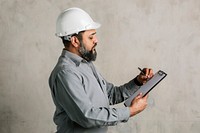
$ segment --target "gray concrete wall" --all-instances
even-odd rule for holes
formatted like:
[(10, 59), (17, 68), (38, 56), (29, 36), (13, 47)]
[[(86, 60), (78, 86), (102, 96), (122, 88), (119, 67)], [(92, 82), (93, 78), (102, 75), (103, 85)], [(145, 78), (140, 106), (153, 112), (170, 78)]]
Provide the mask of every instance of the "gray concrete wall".
[(134, 77), (139, 72), (136, 67), (151, 67), (155, 71), (162, 69), (168, 73), (168, 77), (156, 88), (151, 93), (149, 97), (149, 105), (145, 111), (135, 117), (130, 119), (127, 123), (121, 124), (115, 127), (110, 127), (109, 133), (190, 133), (199, 133), (200, 129), (200, 86), (199, 88), (200, 73), (200, 0), (194, 0), (125, 0), (61, 0), (0, 0), (0, 133), (51, 133), (55, 132), (55, 125), (53, 124), (52, 117), (54, 111), (54, 107), (47, 82), (49, 75), (57, 60), (62, 48), (62, 44), (60, 40), (54, 36), (55, 30), (55, 23), (57, 16), (63, 9), (76, 6), (86, 10), (95, 20), (100, 22), (102, 26), (98, 31), (99, 42), (98, 47), (98, 57), (95, 63), (98, 69), (107, 80), (119, 85)]

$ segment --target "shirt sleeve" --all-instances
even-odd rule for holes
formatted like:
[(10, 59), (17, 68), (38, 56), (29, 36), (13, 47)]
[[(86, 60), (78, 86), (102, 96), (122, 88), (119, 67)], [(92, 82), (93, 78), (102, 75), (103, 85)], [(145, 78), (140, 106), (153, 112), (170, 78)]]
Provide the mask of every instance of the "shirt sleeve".
[(140, 86), (136, 85), (134, 81), (134, 79), (132, 79), (132, 80), (125, 84), (120, 86), (114, 86), (113, 84), (106, 81), (107, 87), (108, 97), (110, 106), (111, 105), (117, 104), (121, 102), (122, 102), (132, 95), (132, 94), (138, 90)]
[(57, 86), (55, 92), (55, 97), (58, 102), (68, 115), (71, 120), (86, 128), (96, 127), (107, 126), (115, 125), (120, 122), (125, 122), (129, 119), (130, 115), (130, 111), (128, 107), (118, 108), (99, 107), (95, 107), (92, 103), (84, 90), (84, 88), (80, 78), (77, 74), (70, 70), (61, 70), (57, 75), (55, 82), (56, 86)]

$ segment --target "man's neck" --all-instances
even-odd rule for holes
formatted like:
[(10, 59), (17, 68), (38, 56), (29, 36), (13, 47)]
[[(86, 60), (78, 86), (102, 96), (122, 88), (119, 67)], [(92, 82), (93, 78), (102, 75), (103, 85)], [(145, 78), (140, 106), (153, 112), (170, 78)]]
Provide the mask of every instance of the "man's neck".
[(77, 49), (73, 47), (74, 48), (70, 47), (66, 47), (62, 50), (66, 50), (77, 55), (81, 57), (81, 56)]

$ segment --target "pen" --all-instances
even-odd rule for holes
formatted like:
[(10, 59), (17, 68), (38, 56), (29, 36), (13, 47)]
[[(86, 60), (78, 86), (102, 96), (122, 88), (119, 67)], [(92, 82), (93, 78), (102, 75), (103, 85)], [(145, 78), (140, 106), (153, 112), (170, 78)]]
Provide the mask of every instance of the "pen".
[(141, 68), (139, 66), (138, 68), (143, 75), (145, 75), (145, 74)]

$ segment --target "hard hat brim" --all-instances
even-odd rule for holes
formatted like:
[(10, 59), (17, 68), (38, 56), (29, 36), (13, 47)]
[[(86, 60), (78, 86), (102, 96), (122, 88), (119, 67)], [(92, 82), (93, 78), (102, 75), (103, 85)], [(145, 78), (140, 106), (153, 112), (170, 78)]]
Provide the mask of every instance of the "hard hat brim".
[(88, 25), (84, 27), (84, 30), (96, 29), (100, 28), (101, 24), (96, 22), (92, 22), (94, 23)]
[(93, 23), (86, 26), (80, 29), (76, 29), (72, 30), (67, 33), (56, 33), (55, 35), (59, 37), (70, 35), (75, 34), (75, 33), (78, 34), (79, 32), (88, 30), (97, 29), (101, 27), (101, 24), (96, 22), (93, 22)]

